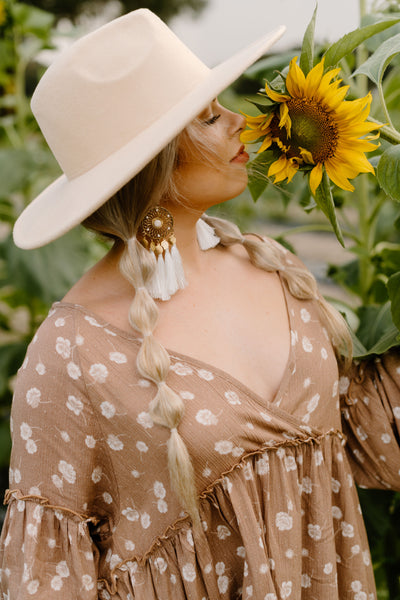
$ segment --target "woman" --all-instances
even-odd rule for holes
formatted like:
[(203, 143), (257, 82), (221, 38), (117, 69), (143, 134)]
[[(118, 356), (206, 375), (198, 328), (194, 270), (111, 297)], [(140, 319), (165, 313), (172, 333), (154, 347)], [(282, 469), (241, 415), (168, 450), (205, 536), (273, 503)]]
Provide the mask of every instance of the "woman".
[[(396, 353), (378, 362), (351, 368), (339, 384), (338, 367), (349, 361), (349, 334), (340, 316), (319, 296), (314, 280), (301, 263), (272, 240), (242, 235), (233, 224), (203, 215), (206, 209), (239, 194), (246, 186), (246, 154), (240, 140), (244, 119), (220, 106), (216, 94), (268, 48), (273, 38), (261, 41), (210, 72), (148, 11), (136, 11), (82, 39), (46, 73), (35, 94), (32, 107), (65, 174), (23, 212), (13, 232), (18, 245), (31, 248), (50, 241), (79, 222), (116, 240), (112, 249), (52, 310), (34, 338), (18, 377), (12, 415), (13, 447), (7, 517), (2, 534), (2, 593), (9, 598), (155, 599), (278, 598), (370, 599), (375, 597), (372, 568), (353, 478), (363, 485), (399, 488), (400, 453), (394, 424), (400, 410), (398, 360)], [(163, 90), (162, 102), (152, 99)]]

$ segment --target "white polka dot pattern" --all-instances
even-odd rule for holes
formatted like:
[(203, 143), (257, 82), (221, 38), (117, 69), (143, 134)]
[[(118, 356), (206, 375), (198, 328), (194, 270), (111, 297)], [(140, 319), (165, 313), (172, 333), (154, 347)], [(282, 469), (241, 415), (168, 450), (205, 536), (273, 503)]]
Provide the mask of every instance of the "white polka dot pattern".
[[(12, 599), (20, 591), (24, 598), (134, 599), (189, 598), (196, 600), (237, 597), (270, 600), (301, 598), (375, 598), (372, 567), (351, 470), (361, 485), (400, 488), (400, 455), (395, 432), (400, 420), (398, 354), (394, 352), (378, 361), (353, 367), (351, 372), (340, 378), (332, 349), (318, 321), (318, 309), (314, 301), (297, 301), (285, 289), (289, 310), (292, 343), (290, 359), (278, 394), (270, 405), (226, 373), (183, 355), (173, 357), (168, 382), (185, 402), (185, 415), (179, 427), (194, 463), (203, 532), (193, 531), (169, 482), (166, 453), (169, 432), (152, 421), (148, 408), (156, 387), (138, 375), (134, 364), (140, 343), (136, 337), (122, 332), (82, 308), (66, 304), (56, 304), (31, 345), (17, 382), (13, 411), (13, 448), (8, 511), (0, 543), (1, 592)], [(347, 439), (341, 434), (341, 420)]]

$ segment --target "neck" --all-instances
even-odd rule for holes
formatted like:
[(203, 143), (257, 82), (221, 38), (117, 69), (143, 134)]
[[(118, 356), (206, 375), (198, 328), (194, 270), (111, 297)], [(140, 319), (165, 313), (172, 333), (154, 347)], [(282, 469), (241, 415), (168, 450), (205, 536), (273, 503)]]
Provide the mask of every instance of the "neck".
[(174, 219), (174, 232), (177, 242), (177, 247), (181, 255), (185, 271), (188, 274), (201, 270), (204, 264), (205, 253), (200, 249), (197, 241), (196, 226), (196, 222), (202, 216), (202, 211), (189, 210), (183, 206), (176, 204), (167, 207)]

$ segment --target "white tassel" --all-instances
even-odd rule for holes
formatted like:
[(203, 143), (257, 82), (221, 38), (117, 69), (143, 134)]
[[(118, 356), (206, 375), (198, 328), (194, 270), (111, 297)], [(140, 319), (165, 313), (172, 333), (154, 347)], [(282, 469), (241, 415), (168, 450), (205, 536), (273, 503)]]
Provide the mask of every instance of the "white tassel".
[(157, 259), (155, 271), (149, 281), (146, 285), (148, 291), (151, 297), (155, 299), (167, 300), (171, 299), (167, 289), (166, 278), (166, 272), (164, 260), (162, 254), (160, 254)]
[(156, 260), (156, 267), (150, 279), (146, 284), (147, 291), (153, 299), (159, 299), (164, 301), (169, 300), (171, 296), (179, 290), (184, 288), (187, 284), (185, 277), (181, 258), (175, 244), (171, 248), (164, 251), (164, 257), (161, 253)]
[(207, 250), (217, 246), (221, 239), (215, 234), (215, 230), (208, 224), (204, 220), (200, 218), (196, 223), (196, 227), (197, 239), (199, 246), (201, 250)]
[(187, 286), (187, 282), (185, 276), (181, 257), (176, 245), (177, 244), (173, 244), (171, 248), (171, 256), (173, 263), (178, 285), (178, 289), (182, 289)]
[(172, 296), (179, 288), (179, 287), (173, 261), (170, 254), (169, 248), (165, 249), (164, 260), (165, 266), (166, 284), (167, 292)]

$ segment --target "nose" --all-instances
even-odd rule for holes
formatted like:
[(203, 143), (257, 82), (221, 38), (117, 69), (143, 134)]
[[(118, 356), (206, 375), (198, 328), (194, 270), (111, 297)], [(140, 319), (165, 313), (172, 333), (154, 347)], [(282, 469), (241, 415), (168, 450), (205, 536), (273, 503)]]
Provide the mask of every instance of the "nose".
[(229, 132), (232, 137), (240, 133), (245, 129), (246, 125), (246, 120), (244, 116), (232, 111), (228, 111), (229, 113), (230, 121)]

